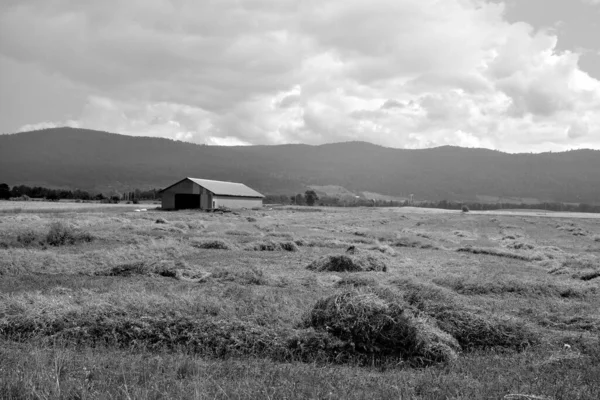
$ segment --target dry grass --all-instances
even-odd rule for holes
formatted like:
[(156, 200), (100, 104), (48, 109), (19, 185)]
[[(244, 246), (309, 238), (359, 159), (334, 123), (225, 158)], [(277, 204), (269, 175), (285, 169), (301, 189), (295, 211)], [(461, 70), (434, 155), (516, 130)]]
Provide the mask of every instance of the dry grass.
[[(269, 211), (215, 214), (144, 212), (3, 214), (0, 218), (0, 391), (7, 398), (282, 398), (392, 398), (441, 399), (501, 398), (510, 393), (529, 393), (552, 398), (598, 398), (600, 311), (599, 279), (581, 280), (597, 268), (593, 241), (554, 228), (552, 220), (497, 215), (496, 222), (478, 212), (427, 214), (405, 213), (405, 209), (325, 209), (319, 212), (300, 212), (283, 208)], [(314, 272), (304, 267), (312, 260), (328, 262), (333, 257), (346, 257), (366, 269), (386, 269), (386, 273), (366, 272)], [(86, 232), (95, 240), (56, 246), (44, 244), (51, 224), (59, 221), (73, 232)], [(529, 256), (525, 258), (446, 250), (460, 240), (454, 231), (466, 232), (473, 247)], [(598, 232), (593, 220), (578, 219), (577, 227), (586, 232)], [(277, 251), (246, 251), (263, 242), (276, 244)], [(565, 342), (580, 356), (562, 357)], [(533, 249), (505, 247), (515, 242), (531, 245)], [(445, 244), (434, 252), (422, 246)], [(167, 216), (170, 222), (156, 225), (155, 220)], [(518, 239), (501, 240), (503, 236), (519, 234)], [(283, 251), (282, 242), (297, 251)], [(356, 245), (349, 254), (340, 250)], [(411, 237), (405, 245), (392, 245)], [(530, 262), (538, 254), (544, 261)]]

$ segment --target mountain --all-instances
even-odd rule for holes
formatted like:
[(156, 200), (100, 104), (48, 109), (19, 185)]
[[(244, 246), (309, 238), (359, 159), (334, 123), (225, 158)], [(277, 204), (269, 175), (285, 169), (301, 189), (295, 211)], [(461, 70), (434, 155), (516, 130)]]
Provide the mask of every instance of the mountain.
[(164, 187), (186, 176), (243, 182), (264, 193), (301, 193), (309, 186), (337, 185), (354, 192), (370, 192), (394, 196), (414, 194), (416, 199), (442, 200), (473, 200), (478, 196), (527, 197), (550, 201), (595, 203), (600, 201), (600, 150), (578, 150), (559, 153), (525, 154), (510, 154), (484, 149), (469, 149), (449, 146), (418, 150), (393, 149), (362, 142), (350, 142), (313, 146), (298, 144), (271, 146), (247, 146), (231, 147), (199, 145), (159, 138), (135, 137), (83, 129), (56, 128), (0, 136), (0, 183), (35, 185), (51, 187), (104, 191), (143, 188)]

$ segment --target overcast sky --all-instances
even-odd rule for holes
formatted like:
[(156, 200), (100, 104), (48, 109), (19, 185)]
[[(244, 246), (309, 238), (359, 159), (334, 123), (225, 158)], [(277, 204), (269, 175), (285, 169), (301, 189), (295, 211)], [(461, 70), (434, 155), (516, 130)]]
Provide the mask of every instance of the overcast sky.
[(231, 145), (238, 144), (324, 143), (361, 140), (397, 148), (419, 148), (449, 145), (490, 148), (513, 152), (533, 152), (600, 147), (600, 0), (102, 0), (1, 0), (0, 5), (0, 132), (5, 133), (65, 125), (140, 136), (157, 136), (199, 143)]

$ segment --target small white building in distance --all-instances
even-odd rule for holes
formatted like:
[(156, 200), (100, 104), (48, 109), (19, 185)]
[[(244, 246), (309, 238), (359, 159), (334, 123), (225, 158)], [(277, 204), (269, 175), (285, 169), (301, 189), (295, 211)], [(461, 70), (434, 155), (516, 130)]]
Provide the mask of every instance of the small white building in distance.
[(241, 183), (237, 183), (202, 179), (192, 178), (188, 177), (160, 191), (162, 202), (162, 209), (168, 210), (195, 209), (209, 210), (223, 208), (236, 209), (262, 207), (263, 195)]

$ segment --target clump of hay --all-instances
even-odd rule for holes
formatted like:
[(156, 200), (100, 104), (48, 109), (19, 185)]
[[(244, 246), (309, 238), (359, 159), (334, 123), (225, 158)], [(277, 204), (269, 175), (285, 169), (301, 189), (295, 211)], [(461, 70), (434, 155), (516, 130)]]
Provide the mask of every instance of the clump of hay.
[(459, 247), (456, 251), (461, 252), (466, 252), (474, 254), (490, 255), (499, 257), (510, 258), (525, 261), (539, 261), (543, 260), (542, 255), (534, 253), (530, 254), (512, 252), (507, 250), (495, 248), (487, 247), (480, 247), (467, 246), (463, 247)]
[(231, 242), (227, 240), (216, 238), (211, 239), (203, 239), (192, 241), (191, 244), (194, 247), (202, 249), (209, 249), (228, 250), (232, 250), (237, 247)]
[(515, 241), (510, 243), (505, 246), (512, 249), (523, 250), (531, 250), (535, 249), (535, 246), (529, 243), (527, 243), (519, 241)]
[(326, 271), (331, 272), (351, 272), (374, 271), (379, 271), (383, 272), (387, 271), (387, 265), (389, 261), (385, 255), (358, 249), (352, 245), (344, 255), (332, 255), (326, 256), (314, 261), (306, 267), (309, 270), (322, 272)]
[(251, 268), (239, 269), (226, 269), (214, 272), (211, 277), (217, 280), (222, 281), (234, 282), (246, 285), (268, 285), (270, 282), (267, 275), (265, 274), (263, 270), (252, 267)]
[(315, 239), (305, 242), (305, 246), (310, 247), (335, 248), (347, 248), (350, 244), (350, 243), (342, 241), (335, 239), (330, 239), (325, 238), (321, 239)]
[(103, 271), (96, 273), (96, 275), (117, 276), (122, 276), (126, 277), (136, 275), (148, 275), (153, 272), (153, 266), (143, 261), (133, 261), (135, 262), (130, 262), (116, 265), (107, 271)]
[(565, 259), (559, 264), (553, 268), (549, 270), (549, 274), (562, 275), (571, 275), (572, 278), (579, 279), (585, 281), (589, 281), (600, 277), (600, 258), (589, 255), (583, 256), (572, 256)]
[(336, 282), (336, 285), (342, 287), (342, 286), (361, 287), (374, 287), (378, 285), (377, 281), (371, 277), (358, 276), (353, 274), (354, 275), (349, 275), (342, 278)]
[(424, 317), (416, 317), (406, 304), (389, 297), (385, 292), (378, 292), (371, 290), (358, 290), (354, 289), (319, 300), (304, 318), (304, 325), (319, 331), (324, 331), (346, 343), (350, 343), (354, 351), (359, 354), (366, 354), (374, 358), (404, 359), (412, 364), (421, 366), (441, 362), (449, 362), (457, 358), (458, 343), (452, 337), (435, 326), (434, 322)]
[(99, 271), (94, 275), (105, 276), (114, 276), (129, 277), (139, 275), (143, 275), (147, 276), (156, 275), (164, 277), (173, 278), (178, 280), (199, 283), (205, 282), (211, 275), (210, 273), (193, 269), (188, 264), (183, 261), (163, 261), (157, 262), (136, 261), (119, 264), (106, 271)]
[(75, 229), (69, 225), (59, 222), (55, 222), (50, 225), (49, 230), (45, 238), (46, 243), (52, 246), (73, 245), (79, 242), (90, 242), (94, 240), (94, 236), (87, 232)]
[(402, 287), (403, 299), (414, 308), (437, 321), (437, 326), (455, 338), (464, 350), (499, 348), (505, 348), (517, 350), (522, 350), (539, 342), (538, 334), (517, 319), (490, 314), (476, 308), (467, 306), (460, 301), (457, 295), (448, 290), (432, 284), (420, 283), (409, 281), (398, 281), (398, 285)]
[(388, 245), (382, 244), (377, 244), (377, 245), (369, 247), (368, 249), (378, 251), (389, 256), (396, 256), (396, 252), (393, 248)]
[(252, 222), (257, 222), (257, 219), (253, 217), (248, 217), (245, 219), (249, 222), (254, 223)]
[(247, 237), (245, 236), (250, 236), (254, 235), (252, 232), (240, 230), (229, 230), (225, 232), (226, 235), (235, 236), (242, 236)]
[(283, 238), (289, 240), (294, 240), (294, 237), (292, 233), (288, 232), (270, 232), (265, 235), (271, 237)]
[(296, 243), (292, 241), (277, 241), (267, 240), (265, 241), (257, 242), (250, 245), (249, 250), (260, 251), (284, 251), (295, 252), (300, 251)]
[(405, 247), (425, 249), (439, 249), (439, 247), (433, 244), (420, 241), (420, 240), (413, 239), (406, 237), (402, 237), (390, 243), (393, 247)]
[(174, 226), (182, 230), (184, 230), (188, 229), (188, 225), (186, 223), (179, 221), (174, 223)]

